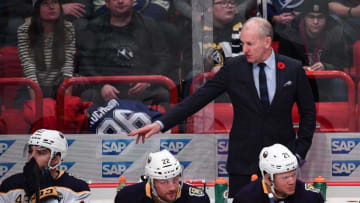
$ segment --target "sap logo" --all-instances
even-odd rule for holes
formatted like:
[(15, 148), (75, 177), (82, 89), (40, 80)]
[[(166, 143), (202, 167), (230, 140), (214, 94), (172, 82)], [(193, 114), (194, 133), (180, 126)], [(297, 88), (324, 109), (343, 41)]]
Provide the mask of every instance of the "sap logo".
[(226, 161), (218, 161), (218, 177), (227, 177), (229, 176), (226, 169)]
[(75, 139), (69, 139), (67, 140), (68, 146), (69, 148), (75, 141)]
[(72, 168), (75, 163), (76, 162), (62, 162), (57, 168), (58, 170), (69, 171), (70, 169), (71, 168)]
[(218, 139), (217, 142), (217, 153), (220, 154), (228, 154), (228, 139)]
[(184, 170), (193, 162), (189, 161), (180, 161), (180, 163), (183, 167), (183, 171)]
[(134, 141), (133, 139), (103, 139), (102, 142), (102, 155), (118, 155), (124, 151), (130, 143)]
[(0, 163), (0, 180), (9, 170), (10, 172), (11, 168), (16, 164), (14, 163)]
[(10, 147), (15, 141), (16, 140), (0, 140), (0, 156), (7, 151)]
[(360, 160), (342, 160), (340, 161), (332, 161), (332, 176), (349, 176), (357, 169), (360, 164)]
[(107, 178), (112, 178), (119, 177), (123, 174), (124, 174), (127, 169), (131, 166), (133, 162), (103, 162), (102, 165), (102, 177)]
[(357, 146), (360, 141), (360, 138), (333, 138), (331, 141), (331, 146), (332, 154), (348, 154)]
[(177, 155), (191, 140), (192, 139), (160, 139), (160, 150), (166, 149), (172, 153), (173, 155)]

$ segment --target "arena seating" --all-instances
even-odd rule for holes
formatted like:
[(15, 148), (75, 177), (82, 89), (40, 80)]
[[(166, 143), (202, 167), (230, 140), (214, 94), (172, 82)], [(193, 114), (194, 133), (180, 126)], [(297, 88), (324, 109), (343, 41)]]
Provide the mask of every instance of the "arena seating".
[[(360, 126), (360, 119), (355, 119), (360, 115), (359, 108), (355, 108), (355, 101), (356, 97), (354, 81), (347, 74), (337, 71), (318, 71), (306, 73), (309, 77), (320, 78), (340, 78), (344, 80), (348, 87), (348, 101), (344, 102), (320, 102), (316, 103), (318, 132), (353, 132), (360, 129), (356, 126)], [(233, 115), (232, 103), (212, 103), (206, 107), (206, 111), (202, 110), (198, 113), (188, 118), (186, 126), (186, 133), (227, 133), (231, 130)], [(0, 87), (0, 102), (1, 110), (0, 119), (6, 120), (7, 130), (8, 133), (26, 133), (29, 127), (24, 120), (22, 110), (18, 109), (14, 109), (14, 101), (19, 84), (25, 84), (20, 82), (8, 84), (2, 83)], [(23, 78), (23, 74), (16, 47), (5, 47), (0, 50), (0, 78)], [(120, 82), (131, 82), (138, 81), (159, 82), (168, 85), (171, 89), (171, 102), (174, 106), (178, 101), (177, 91), (171, 80), (167, 78), (161, 82), (164, 78), (160, 76), (160, 78), (149, 76), (142, 77), (142, 76), (118, 76), (109, 78), (99, 77), (95, 77), (93, 82), (98, 83), (108, 80), (120, 79)], [(57, 110), (61, 119), (57, 119), (58, 129), (63, 129), (62, 122), (62, 105), (61, 100), (66, 87), (80, 83), (85, 84), (84, 80), (88, 82), (94, 79), (72, 78), (61, 86), (59, 90)], [(191, 88), (190, 93), (194, 92), (195, 84), (198, 84), (205, 79), (209, 79), (213, 77), (214, 73), (204, 73), (195, 78)], [(299, 121), (296, 104), (293, 110), (293, 119), (295, 126)], [(360, 57), (354, 57), (354, 66), (356, 71), (360, 71)], [(360, 41), (354, 44), (354, 56), (360, 55)], [(176, 129), (171, 132), (178, 132)], [(360, 97), (358, 93), (358, 102)]]
[[(339, 71), (316, 71), (307, 73), (308, 78), (338, 78), (342, 79), (346, 82), (348, 89), (348, 101), (344, 102), (316, 102), (316, 112), (317, 132), (356, 132), (355, 99), (355, 86), (353, 80), (346, 73)], [(232, 125), (233, 115), (233, 109), (231, 103), (211, 103), (192, 116), (187, 119), (187, 133), (225, 133), (230, 131)], [(194, 87), (200, 83), (205, 79), (211, 79), (214, 75), (214, 73), (205, 73), (196, 77), (193, 82), (190, 93), (194, 93)], [(295, 104), (292, 113), (294, 125), (295, 129), (299, 125), (300, 118)], [(214, 109), (214, 114), (207, 113), (210, 109)]]
[[(85, 77), (74, 77), (67, 80), (62, 83), (58, 89), (57, 96), (57, 118), (58, 116), (57, 123), (57, 129), (65, 133), (69, 131), (64, 124), (65, 117), (64, 112), (65, 114), (65, 91), (68, 87), (81, 84), (83, 85), (90, 84), (118, 83), (133, 83), (140, 82), (155, 83), (159, 83), (167, 86), (170, 92), (171, 98), (171, 102), (172, 107), (178, 103), (178, 94), (176, 86), (172, 80), (164, 76), (156, 75), (138, 75), (136, 76), (107, 76)], [(152, 108), (161, 112), (165, 109), (161, 107), (152, 106)], [(172, 128), (172, 133), (178, 133), (178, 127)]]
[[(1, 49), (0, 50), (0, 78), (19, 77), (23, 77), (23, 71), (18, 55), (17, 47), (5, 47)], [(0, 104), (7, 108), (13, 108), (17, 89), (19, 88), (19, 85), (8, 85), (5, 87), (0, 87)]]

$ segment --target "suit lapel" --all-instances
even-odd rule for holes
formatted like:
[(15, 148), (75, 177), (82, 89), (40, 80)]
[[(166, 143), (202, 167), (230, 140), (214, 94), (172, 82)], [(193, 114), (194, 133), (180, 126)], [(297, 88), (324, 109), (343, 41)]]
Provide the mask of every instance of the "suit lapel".
[(278, 66), (282, 66), (282, 64), (285, 68), (285, 62), (284, 62), (280, 59), (279, 61), (279, 55), (275, 53), (275, 59), (276, 77), (276, 88), (274, 97), (270, 107), (270, 109), (272, 105), (275, 104), (278, 99), (282, 88), (282, 84), (284, 84), (285, 76), (285, 70)]

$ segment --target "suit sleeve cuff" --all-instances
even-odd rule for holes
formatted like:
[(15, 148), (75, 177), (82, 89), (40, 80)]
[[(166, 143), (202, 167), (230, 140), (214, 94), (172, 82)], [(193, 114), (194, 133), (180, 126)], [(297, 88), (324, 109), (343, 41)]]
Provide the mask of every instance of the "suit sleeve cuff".
[(164, 125), (160, 120), (156, 120), (155, 123), (158, 123), (160, 125), (161, 129), (162, 131), (164, 127)]

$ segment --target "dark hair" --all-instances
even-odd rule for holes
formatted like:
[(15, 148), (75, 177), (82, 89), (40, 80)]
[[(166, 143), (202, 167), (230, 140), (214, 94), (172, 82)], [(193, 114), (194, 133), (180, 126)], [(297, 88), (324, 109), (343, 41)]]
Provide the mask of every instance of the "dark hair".
[[(44, 35), (44, 30), (40, 16), (40, 9), (41, 3), (45, 0), (37, 0), (34, 7), (28, 34), (29, 34), (30, 45), (34, 55), (35, 59), (36, 68), (39, 70), (45, 70), (46, 68), (44, 57), (44, 49), (43, 45)], [(53, 32), (54, 32), (52, 48), (52, 56), (51, 67), (55, 69), (61, 69), (65, 61), (65, 50), (64, 46), (65, 42), (65, 34), (66, 36), (63, 14), (62, 4), (62, 0), (57, 0), (60, 8), (60, 15), (58, 19), (54, 23), (54, 28)]]

